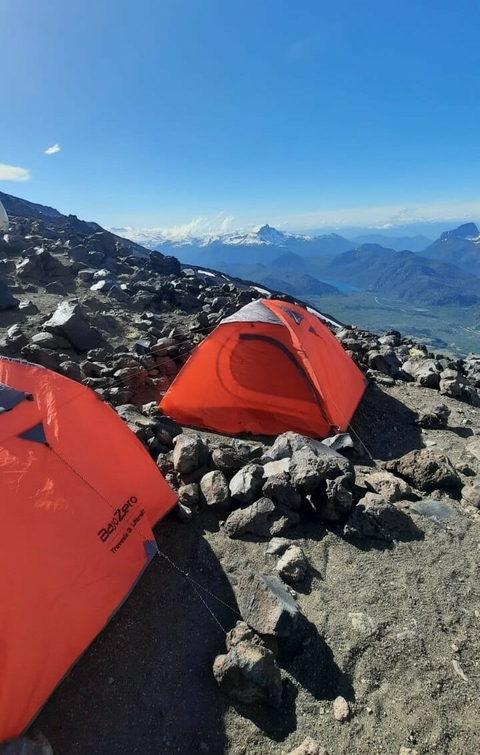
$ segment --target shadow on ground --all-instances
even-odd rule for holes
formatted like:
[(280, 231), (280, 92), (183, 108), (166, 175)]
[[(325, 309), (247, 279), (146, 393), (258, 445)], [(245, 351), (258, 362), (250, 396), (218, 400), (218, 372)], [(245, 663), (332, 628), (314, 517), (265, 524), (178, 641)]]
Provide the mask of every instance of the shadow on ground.
[(399, 457), (415, 449), (423, 447), (421, 429), (414, 424), (417, 415), (404, 404), (380, 389), (374, 384), (370, 384), (367, 389), (359, 405), (351, 423), (350, 433), (356, 442), (360, 442), (366, 448), (364, 462), (368, 463), (368, 451), (375, 459), (386, 460)]
[(354, 691), (349, 679), (343, 672), (336, 663), (331, 649), (319, 633), (315, 625), (300, 615), (294, 634), (288, 638), (282, 638), (279, 644), (278, 664), (284, 669), (317, 700), (333, 700), (340, 694), (350, 701), (354, 701)]
[[(229, 703), (219, 692), (212, 674), (214, 657), (224, 650), (224, 633), (189, 586), (188, 579), (161, 557), (154, 560), (125, 604), (72, 670), (46, 705), (35, 724), (47, 737), (57, 755), (85, 755), (90, 752), (105, 755), (165, 755), (203, 752), (219, 755), (226, 750), (223, 719)], [(226, 603), (235, 606), (235, 600), (218, 560), (193, 523), (186, 527), (170, 515), (155, 529), (158, 545), (174, 562), (188, 571), (188, 564), (193, 577)], [(220, 603), (216, 604), (207, 594), (206, 599), (227, 631), (234, 625), (237, 617)]]

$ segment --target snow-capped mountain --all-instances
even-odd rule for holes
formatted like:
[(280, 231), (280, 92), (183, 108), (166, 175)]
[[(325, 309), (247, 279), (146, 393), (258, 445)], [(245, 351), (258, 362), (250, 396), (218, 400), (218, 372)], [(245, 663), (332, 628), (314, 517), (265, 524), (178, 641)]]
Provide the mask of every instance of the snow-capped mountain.
[(137, 229), (129, 227), (110, 228), (111, 232), (129, 239), (152, 249), (164, 243), (172, 243), (182, 246), (186, 245), (190, 246), (205, 247), (215, 243), (222, 243), (228, 245), (267, 245), (287, 246), (292, 240), (309, 241), (316, 237), (297, 234), (284, 233), (266, 224), (256, 229), (245, 231), (236, 231), (219, 234), (207, 234), (200, 236), (187, 236), (183, 238), (170, 237), (164, 228)]
[(328, 234), (321, 236), (307, 236), (282, 232), (265, 224), (256, 230), (241, 232), (234, 232), (177, 242), (162, 242), (155, 248), (165, 254), (174, 254), (183, 262), (214, 267), (220, 263), (266, 263), (287, 252), (294, 252), (303, 256), (321, 256), (338, 254), (351, 248), (351, 242), (335, 234)]

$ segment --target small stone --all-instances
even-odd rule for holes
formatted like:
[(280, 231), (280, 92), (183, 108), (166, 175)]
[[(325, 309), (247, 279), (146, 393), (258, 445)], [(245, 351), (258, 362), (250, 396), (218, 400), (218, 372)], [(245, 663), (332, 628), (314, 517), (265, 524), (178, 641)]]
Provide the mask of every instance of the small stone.
[(376, 625), (372, 619), (368, 614), (361, 612), (353, 612), (348, 614), (352, 624), (352, 627), (357, 631), (367, 636), (368, 636), (374, 633), (376, 629)]
[(338, 721), (344, 721), (348, 719), (350, 715), (350, 708), (348, 703), (346, 699), (342, 696), (338, 696), (333, 703), (333, 712), (334, 718)]
[(383, 499), (391, 503), (410, 497), (412, 494), (412, 489), (404, 480), (388, 472), (375, 472), (366, 477), (364, 482), (367, 488), (373, 492), (381, 495)]
[(193, 508), (198, 505), (200, 496), (199, 491), (199, 485), (196, 483), (192, 483), (180, 486), (177, 492), (178, 498), (180, 503), (188, 508)]
[(294, 584), (303, 581), (306, 575), (308, 568), (308, 561), (302, 549), (296, 545), (290, 545), (280, 559), (276, 568), (279, 575), (287, 584)]
[(418, 755), (418, 751), (416, 749), (408, 748), (410, 747), (401, 746), (399, 751), (399, 755)]
[(462, 502), (468, 505), (471, 505), (479, 509), (480, 509), (480, 482), (476, 482), (472, 484), (465, 485), (462, 490)]
[(268, 555), (282, 555), (293, 543), (285, 538), (278, 537), (274, 537), (269, 543), (265, 553)]
[(288, 753), (288, 755), (328, 755), (327, 750), (316, 741), (312, 738), (309, 735), (298, 747)]

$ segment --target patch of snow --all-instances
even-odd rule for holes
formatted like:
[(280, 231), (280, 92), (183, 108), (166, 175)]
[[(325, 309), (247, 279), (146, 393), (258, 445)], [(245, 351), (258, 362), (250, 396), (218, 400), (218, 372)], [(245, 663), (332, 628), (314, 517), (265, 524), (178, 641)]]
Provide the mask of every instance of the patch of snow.
[(257, 286), (252, 286), (250, 287), (262, 294), (266, 294), (267, 295), (271, 294), (271, 291), (265, 289)]
[(342, 327), (340, 323), (337, 321), (328, 317), (322, 313), (308, 306), (307, 305), (307, 310), (312, 314), (316, 316), (320, 319), (331, 324), (336, 327)]

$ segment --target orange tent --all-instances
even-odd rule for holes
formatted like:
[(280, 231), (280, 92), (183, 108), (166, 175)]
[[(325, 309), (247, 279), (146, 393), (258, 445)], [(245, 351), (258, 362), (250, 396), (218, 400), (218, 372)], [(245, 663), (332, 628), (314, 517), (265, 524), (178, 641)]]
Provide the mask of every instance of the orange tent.
[(0, 358), (0, 553), (0, 741), (17, 736), (29, 724), (57, 684), (122, 603), (157, 550), (151, 527), (175, 504), (176, 498), (149, 455), (117, 414), (90, 389), (46, 369), (23, 362)]
[(291, 430), (313, 437), (325, 437), (334, 432), (345, 431), (365, 389), (366, 379), (319, 316), (301, 306), (275, 300), (262, 300), (248, 304), (232, 316), (225, 319), (195, 350), (166, 393), (160, 405), (164, 413), (181, 423), (229, 434), (248, 433), (272, 435)]

